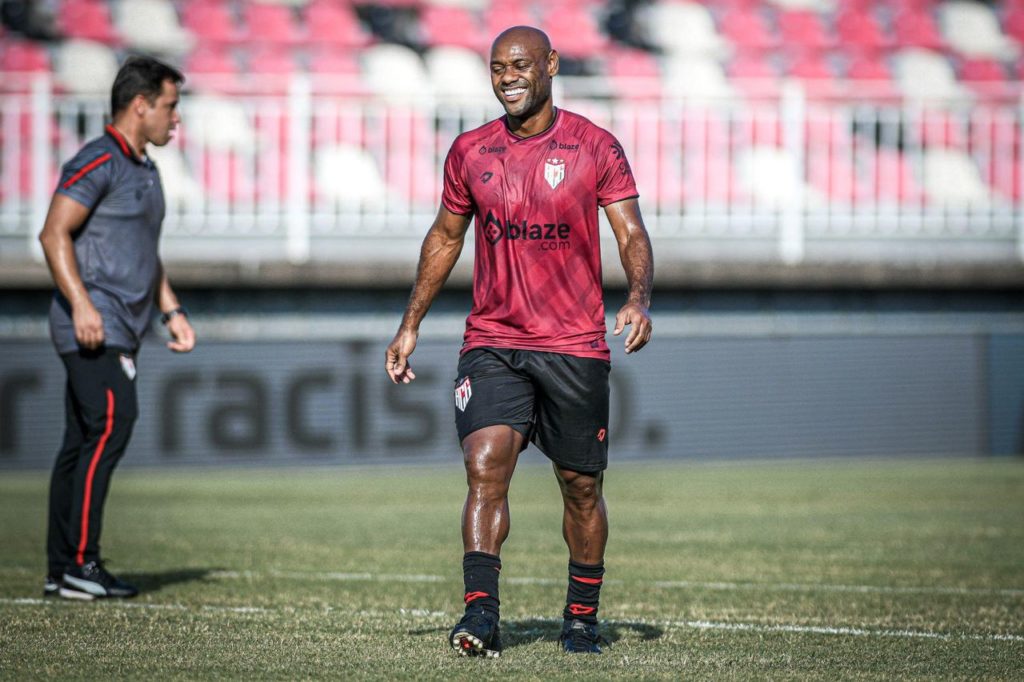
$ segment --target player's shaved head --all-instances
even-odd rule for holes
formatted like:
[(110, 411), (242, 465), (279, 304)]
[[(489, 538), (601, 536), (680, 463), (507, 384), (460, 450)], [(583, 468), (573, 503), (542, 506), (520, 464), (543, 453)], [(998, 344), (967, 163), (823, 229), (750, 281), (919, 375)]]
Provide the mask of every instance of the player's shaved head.
[(528, 26), (514, 26), (507, 29), (497, 36), (492, 44), (492, 55), (498, 51), (507, 44), (517, 44), (529, 52), (540, 51), (545, 55), (552, 50), (550, 40), (546, 33), (534, 27)]
[(551, 100), (551, 79), (558, 73), (559, 61), (557, 51), (552, 49), (549, 38), (543, 31), (531, 26), (512, 26), (497, 36), (492, 45), (490, 60), (492, 88), (508, 114), (510, 128), (516, 135), (527, 136), (545, 129), (553, 120), (553, 106)]

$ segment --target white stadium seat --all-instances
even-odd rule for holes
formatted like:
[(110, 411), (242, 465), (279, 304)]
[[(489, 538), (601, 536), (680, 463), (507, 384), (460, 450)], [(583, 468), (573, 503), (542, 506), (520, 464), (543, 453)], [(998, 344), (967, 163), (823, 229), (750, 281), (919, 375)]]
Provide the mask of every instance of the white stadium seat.
[(451, 46), (444, 46), (431, 49), (424, 57), (425, 64), (436, 95), (444, 101), (469, 102), (489, 101), (493, 96), (487, 66), (480, 55), (469, 49)]
[(988, 57), (998, 59), (1007, 59), (1015, 57), (1020, 53), (1020, 47), (1017, 42), (1003, 33), (997, 16), (991, 7), (978, 2), (955, 1), (943, 3), (940, 9), (940, 21), (943, 33), (950, 46), (963, 55), (969, 57)]
[(72, 40), (61, 45), (58, 49), (55, 61), (55, 74), (57, 82), (67, 91), (77, 94), (108, 94), (115, 78), (119, 67), (116, 53), (109, 47), (97, 42), (78, 40)]
[(190, 32), (182, 28), (174, 7), (169, 0), (121, 0), (117, 7), (115, 18), (119, 33), (127, 46), (148, 52), (172, 55), (180, 55), (189, 52), (195, 44), (195, 38)]

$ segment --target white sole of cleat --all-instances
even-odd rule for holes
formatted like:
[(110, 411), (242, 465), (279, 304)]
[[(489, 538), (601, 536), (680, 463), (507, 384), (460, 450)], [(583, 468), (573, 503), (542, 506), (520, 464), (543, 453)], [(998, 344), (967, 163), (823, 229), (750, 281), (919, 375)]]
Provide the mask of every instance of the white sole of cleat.
[(91, 601), (97, 599), (96, 595), (63, 587), (61, 587), (59, 591), (59, 595), (61, 598), (85, 601)]

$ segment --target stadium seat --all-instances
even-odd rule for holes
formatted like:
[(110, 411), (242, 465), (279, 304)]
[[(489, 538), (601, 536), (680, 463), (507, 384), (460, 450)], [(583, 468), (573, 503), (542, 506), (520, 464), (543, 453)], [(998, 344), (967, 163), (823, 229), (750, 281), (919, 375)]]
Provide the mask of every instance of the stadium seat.
[(876, 51), (890, 47), (892, 42), (873, 13), (869, 11), (853, 10), (846, 9), (835, 19), (835, 29), (838, 40), (842, 47), (849, 51), (857, 50), (861, 52)]
[(600, 56), (607, 47), (608, 41), (599, 28), (592, 8), (588, 6), (559, 5), (554, 3), (541, 19), (541, 26), (548, 34), (553, 44), (560, 53), (570, 58), (584, 60)]
[(672, 0), (661, 0), (651, 6), (648, 12), (648, 38), (655, 47), (668, 54), (675, 55), (720, 56), (726, 52), (726, 45), (718, 34), (711, 15), (707, 8), (699, 4)]
[(363, 83), (368, 90), (380, 97), (393, 100), (403, 100), (418, 99), (430, 94), (430, 81), (423, 63), (419, 56), (410, 48), (395, 44), (378, 44), (365, 49), (361, 55), (361, 68)]
[(241, 81), (238, 65), (233, 56), (227, 49), (220, 47), (202, 47), (191, 52), (186, 59), (185, 68), (190, 88), (196, 89), (201, 92), (219, 92), (234, 91), (240, 87)]
[(121, 0), (116, 15), (118, 29), (126, 46), (139, 50), (170, 55), (181, 55), (191, 50), (195, 43), (195, 39), (190, 32), (182, 28), (173, 4), (168, 0)]
[(1008, 59), (1017, 56), (1020, 52), (1019, 45), (1012, 39), (1003, 34), (998, 18), (992, 8), (977, 2), (965, 2), (961, 0), (953, 0), (942, 3), (940, 10), (941, 23), (944, 35), (949, 46), (964, 56), (970, 58), (983, 58)]
[(734, 94), (734, 89), (730, 84), (720, 64), (715, 59), (692, 57), (677, 57), (664, 60), (663, 69), (663, 82), (668, 93), (699, 99), (728, 97)]
[(948, 60), (939, 53), (917, 48), (910, 48), (901, 51), (894, 55), (896, 81), (901, 93), (906, 97), (932, 99), (957, 99), (963, 97), (964, 92), (958, 83), (953, 69)]
[(223, 44), (238, 42), (241, 36), (228, 4), (214, 0), (192, 0), (184, 6), (182, 18), (184, 26), (194, 34), (200, 43), (217, 43)]
[(932, 50), (942, 50), (945, 46), (945, 42), (939, 31), (932, 14), (928, 11), (919, 9), (913, 9), (908, 6), (898, 11), (893, 20), (893, 29), (896, 45), (906, 48), (916, 47)]
[(925, 191), (930, 201), (934, 204), (954, 208), (983, 205), (989, 203), (991, 198), (988, 187), (982, 179), (979, 170), (967, 154), (961, 151), (946, 149), (928, 149), (923, 154), (923, 182)]
[(462, 47), (448, 46), (440, 46), (429, 50), (424, 56), (424, 62), (436, 95), (442, 102), (472, 102), (489, 101), (493, 97), (491, 84), (488, 74), (488, 67), (478, 51)]
[(816, 12), (792, 10), (779, 13), (777, 19), (782, 43), (787, 46), (801, 48), (805, 51), (814, 50), (823, 50), (833, 45), (834, 39), (823, 23), (820, 15)]
[(490, 38), (484, 35), (475, 16), (465, 9), (458, 7), (428, 6), (423, 9), (420, 16), (420, 22), (423, 35), (423, 42), (427, 47), (447, 46), (462, 47), (481, 55), (489, 46)]
[(73, 39), (95, 41), (110, 45), (117, 44), (120, 39), (111, 21), (108, 4), (100, 0), (65, 0), (61, 3), (57, 16), (57, 26), (62, 35)]
[(363, 27), (349, 5), (331, 0), (315, 0), (306, 7), (304, 14), (308, 42), (315, 44), (321, 44), (347, 48), (363, 47), (371, 43), (371, 36)]
[(3, 44), (0, 48), (0, 71), (11, 73), (32, 73), (47, 72), (51, 70), (50, 56), (45, 46), (40, 43), (24, 40), (5, 39)]
[(737, 11), (726, 12), (721, 19), (719, 28), (722, 35), (739, 48), (748, 52), (754, 49), (768, 49), (778, 46), (779, 40), (777, 35), (769, 26), (763, 15), (758, 11), (743, 12)]
[(880, 146), (873, 157), (868, 160), (865, 171), (869, 194), (879, 202), (885, 204), (920, 204), (925, 198), (924, 193), (911, 165), (903, 154), (897, 150)]
[(314, 173), (315, 201), (318, 206), (325, 202), (338, 207), (371, 207), (383, 210), (387, 202), (388, 195), (387, 188), (375, 159), (365, 150), (354, 145), (342, 144), (317, 148), (314, 153)]
[(772, 146), (743, 148), (737, 151), (736, 171), (739, 191), (744, 197), (749, 197), (755, 205), (778, 210), (790, 204), (796, 197), (801, 188), (802, 181), (799, 167), (793, 155), (786, 150)]
[(160, 147), (150, 145), (147, 149), (147, 155), (153, 160), (160, 172), (160, 177), (168, 213), (172, 213), (185, 209), (198, 198), (202, 195), (202, 188), (200, 184), (195, 178), (178, 145), (173, 143)]
[(998, 92), (1008, 84), (1007, 72), (1001, 62), (986, 58), (965, 60), (961, 65), (959, 71), (959, 77), (961, 81), (979, 93), (992, 92)]
[(636, 49), (619, 48), (609, 50), (606, 56), (605, 71), (610, 79), (615, 96), (623, 100), (644, 99), (655, 99), (660, 97), (662, 93), (660, 68), (656, 58), (650, 52)]
[(113, 83), (119, 67), (116, 55), (110, 47), (101, 43), (81, 40), (72, 40), (64, 43), (58, 48), (55, 61), (55, 75), (57, 83), (66, 91), (77, 94), (108, 94)]
[(796, 11), (804, 10), (818, 12), (826, 11), (831, 8), (831, 3), (826, 0), (767, 0), (773, 5), (783, 10)]
[(244, 6), (244, 28), (241, 35), (247, 42), (265, 45), (291, 45), (299, 42), (300, 35), (291, 11), (288, 7), (276, 4), (248, 3)]
[[(500, 33), (511, 26), (524, 25), (536, 25), (538, 19), (527, 4), (492, 2), (484, 11), (484, 27), (488, 40), (492, 40)], [(558, 49), (557, 45), (553, 46)]]

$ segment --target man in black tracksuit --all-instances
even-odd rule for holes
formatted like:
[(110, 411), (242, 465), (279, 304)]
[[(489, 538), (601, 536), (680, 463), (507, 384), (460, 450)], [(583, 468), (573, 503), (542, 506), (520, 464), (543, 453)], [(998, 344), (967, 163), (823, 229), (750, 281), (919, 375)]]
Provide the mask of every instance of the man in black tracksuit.
[(141, 339), (151, 324), (156, 305), (172, 338), (167, 347), (176, 352), (189, 352), (195, 345), (195, 334), (167, 278), (160, 259), (158, 245), (165, 204), (158, 170), (145, 153), (145, 144), (165, 145), (180, 119), (177, 110), (182, 73), (152, 58), (132, 57), (121, 67), (112, 88), (112, 121), (104, 135), (89, 142), (65, 164), (39, 238), (57, 289), (50, 310), (51, 338), (67, 372), (65, 404), (67, 426), (51, 479), (47, 546), (48, 568), (44, 594), (81, 599), (135, 596), (137, 589), (104, 570), (99, 547), (103, 508), (111, 475), (128, 443), (137, 413), (135, 360)]

